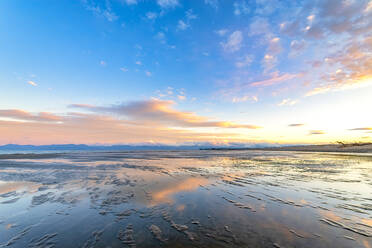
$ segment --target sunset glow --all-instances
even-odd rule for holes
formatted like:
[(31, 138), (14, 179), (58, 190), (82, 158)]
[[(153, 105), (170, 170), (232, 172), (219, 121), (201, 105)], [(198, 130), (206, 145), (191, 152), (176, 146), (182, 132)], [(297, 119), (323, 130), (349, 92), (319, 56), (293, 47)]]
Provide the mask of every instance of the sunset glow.
[(17, 144), (159, 144), (182, 145), (203, 144), (224, 145), (239, 144), (243, 146), (255, 144), (320, 144), (341, 141), (372, 142), (372, 2), (367, 0), (349, 1), (328, 0), (324, 1), (241, 1), (125, 0), (97, 1), (92, 0), (43, 2), (31, 0), (22, 2), (6, 0), (0, 2), (0, 55), (0, 145), (12, 143)]

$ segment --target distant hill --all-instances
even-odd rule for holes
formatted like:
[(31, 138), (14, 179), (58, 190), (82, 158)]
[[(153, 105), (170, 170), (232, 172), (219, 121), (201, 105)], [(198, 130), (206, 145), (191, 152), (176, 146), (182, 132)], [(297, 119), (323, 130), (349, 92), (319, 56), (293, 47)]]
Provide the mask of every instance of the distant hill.
[[(134, 145), (97, 145), (75, 144), (63, 144), (41, 145), (27, 145), (9, 144), (0, 146), (0, 151), (79, 151), (100, 150), (104, 151), (131, 150), (189, 150), (210, 149), (217, 148), (217, 146), (207, 143), (203, 143), (203, 144), (183, 145), (176, 146), (156, 144)], [(226, 147), (239, 149), (243, 147), (260, 148), (269, 146), (269, 144), (233, 144)]]
[(372, 153), (372, 143), (344, 143), (340, 142), (337, 144), (313, 145), (308, 145), (288, 146), (272, 147), (250, 148), (207, 148), (207, 150), (254, 150), (275, 151), (292, 151), (315, 152), (334, 152), (357, 153)]
[[(96, 145), (74, 144), (67, 144), (45, 145), (39, 145), (41, 146), (33, 145), (26, 145), (8, 144), (6, 145), (0, 146), (0, 150), (27, 151), (39, 151), (41, 150), (54, 151), (85, 150), (167, 150), (171, 149), (180, 150), (195, 150), (201, 148), (197, 146), (176, 146), (154, 145), (120, 145), (102, 146)], [(208, 148), (207, 146), (203, 148)]]

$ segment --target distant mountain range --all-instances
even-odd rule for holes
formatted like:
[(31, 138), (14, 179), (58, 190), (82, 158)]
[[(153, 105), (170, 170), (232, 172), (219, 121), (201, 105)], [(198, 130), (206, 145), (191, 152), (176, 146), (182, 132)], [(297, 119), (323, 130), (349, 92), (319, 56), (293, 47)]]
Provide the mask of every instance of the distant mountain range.
[[(194, 150), (203, 149), (220, 148), (221, 146), (210, 145), (210, 144), (183, 145), (177, 146), (152, 144), (140, 145), (97, 145), (75, 144), (64, 144), (42, 145), (26, 145), (10, 144), (0, 146), (0, 150), (27, 151), (41, 151), (39, 150), (48, 151), (53, 151), (84, 150), (146, 150)], [(267, 147), (267, 144), (253, 144), (244, 146), (235, 144), (237, 145), (228, 145), (227, 147), (232, 148), (240, 148), (244, 147), (257, 148)]]

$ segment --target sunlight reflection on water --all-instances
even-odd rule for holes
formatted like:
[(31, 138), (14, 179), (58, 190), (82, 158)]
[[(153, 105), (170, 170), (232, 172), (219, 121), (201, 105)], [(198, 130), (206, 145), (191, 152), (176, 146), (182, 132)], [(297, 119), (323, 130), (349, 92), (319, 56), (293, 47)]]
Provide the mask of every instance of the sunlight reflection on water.
[(46, 247), (51, 244), (60, 247), (121, 247), (125, 245), (131, 247), (189, 247), (365, 247), (371, 247), (372, 227), (372, 157), (338, 154), (287, 152), (236, 151), (132, 151), (128, 152), (88, 152), (40, 155), (0, 156), (0, 226), (1, 230), (0, 245), (15, 247)]

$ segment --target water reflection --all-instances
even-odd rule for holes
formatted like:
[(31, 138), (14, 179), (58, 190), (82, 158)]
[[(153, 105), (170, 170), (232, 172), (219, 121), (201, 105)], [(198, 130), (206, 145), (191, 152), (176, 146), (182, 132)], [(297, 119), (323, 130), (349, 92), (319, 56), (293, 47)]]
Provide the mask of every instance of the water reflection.
[(0, 223), (1, 227), (0, 246), (19, 247), (120, 247), (124, 246), (133, 247), (262, 247), (371, 247), (372, 229), (372, 157), (338, 154), (286, 152), (234, 151), (135, 151), (131, 152), (90, 152), (56, 154), (0, 155)]

